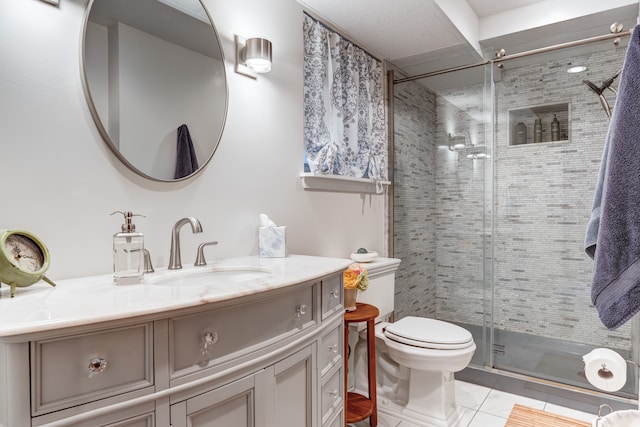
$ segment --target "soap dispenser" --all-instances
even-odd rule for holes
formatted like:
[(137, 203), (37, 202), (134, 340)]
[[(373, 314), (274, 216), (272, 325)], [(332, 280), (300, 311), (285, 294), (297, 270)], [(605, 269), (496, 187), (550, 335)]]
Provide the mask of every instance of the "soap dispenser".
[(121, 227), (121, 232), (114, 234), (113, 239), (113, 252), (114, 284), (131, 284), (140, 283), (144, 272), (144, 239), (143, 234), (135, 231), (135, 225), (132, 220), (132, 216), (145, 216), (128, 211), (124, 212), (120, 211), (116, 211), (111, 214), (122, 213), (124, 217), (124, 223)]

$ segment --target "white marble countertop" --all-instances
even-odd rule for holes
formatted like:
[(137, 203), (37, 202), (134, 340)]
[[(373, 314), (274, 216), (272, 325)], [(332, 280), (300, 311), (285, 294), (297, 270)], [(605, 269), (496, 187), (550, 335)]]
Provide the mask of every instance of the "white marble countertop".
[[(345, 269), (353, 262), (348, 259), (292, 255), (284, 258), (267, 258), (251, 257), (233, 258), (210, 262), (204, 267), (186, 266), (181, 270), (156, 269), (156, 273), (146, 274), (142, 284), (124, 285), (114, 285), (112, 274), (56, 281), (56, 288), (40, 282), (26, 288), (17, 288), (14, 299), (9, 297), (9, 286), (3, 285), (0, 289), (0, 340), (14, 340), (17, 336), (75, 326), (122, 319), (222, 301), (284, 287), (316, 279)], [(216, 278), (207, 284), (197, 284), (203, 275), (215, 272)], [(177, 286), (174, 280), (183, 280), (189, 278)]]

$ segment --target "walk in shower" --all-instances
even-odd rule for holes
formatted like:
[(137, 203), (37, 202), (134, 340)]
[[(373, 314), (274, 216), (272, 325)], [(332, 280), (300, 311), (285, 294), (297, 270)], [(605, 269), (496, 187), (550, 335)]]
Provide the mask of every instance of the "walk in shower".
[[(520, 376), (575, 389), (596, 390), (586, 381), (582, 356), (598, 346), (615, 350), (628, 360), (638, 361), (632, 321), (612, 332), (603, 327), (590, 300), (592, 260), (584, 253), (583, 242), (609, 120), (602, 97), (613, 108), (616, 94), (611, 90), (593, 93), (612, 77), (611, 89), (617, 88), (616, 74), (623, 66), (627, 39), (618, 45), (605, 41), (541, 53), (500, 63), (491, 61), (481, 66), (413, 80), (396, 69), (391, 99), (394, 136), (393, 255), (403, 260), (396, 277), (396, 318), (417, 314), (457, 323), (471, 331), (478, 347), (470, 368)], [(630, 363), (627, 385), (614, 395), (632, 400), (638, 397), (638, 372)], [(567, 73), (568, 68), (579, 64), (588, 68), (581, 73)]]

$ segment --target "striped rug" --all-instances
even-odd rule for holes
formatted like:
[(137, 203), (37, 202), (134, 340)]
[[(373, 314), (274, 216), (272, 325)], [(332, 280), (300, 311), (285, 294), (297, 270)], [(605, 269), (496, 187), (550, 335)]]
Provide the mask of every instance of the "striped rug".
[(520, 405), (515, 404), (505, 425), (505, 427), (591, 427), (590, 423), (583, 421), (577, 420), (567, 417)]

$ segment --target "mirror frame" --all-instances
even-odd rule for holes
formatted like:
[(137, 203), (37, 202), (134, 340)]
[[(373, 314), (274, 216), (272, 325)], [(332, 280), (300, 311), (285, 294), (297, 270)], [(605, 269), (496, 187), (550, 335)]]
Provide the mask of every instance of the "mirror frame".
[(80, 67), (81, 79), (85, 98), (94, 122), (105, 143), (120, 162), (133, 172), (140, 176), (155, 182), (180, 182), (195, 177), (201, 173), (211, 160), (220, 144), (225, 127), (228, 112), (229, 98), (229, 88), (225, 56), (221, 38), (218, 33), (210, 13), (202, 0), (199, 1), (208, 17), (213, 32), (218, 42), (221, 54), (221, 60), (223, 65), (222, 70), (225, 82), (225, 101), (223, 114), (219, 133), (210, 154), (205, 161), (200, 164), (197, 170), (191, 174), (181, 178), (168, 179), (164, 179), (151, 176), (143, 172), (134, 165), (119, 151), (118, 147), (114, 144), (103, 123), (101, 118), (98, 113), (89, 87), (85, 51), (87, 28), (92, 7), (95, 0), (89, 0), (85, 8), (84, 17), (82, 28), (80, 46)]

